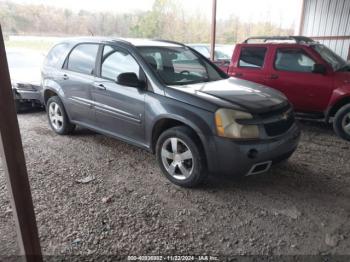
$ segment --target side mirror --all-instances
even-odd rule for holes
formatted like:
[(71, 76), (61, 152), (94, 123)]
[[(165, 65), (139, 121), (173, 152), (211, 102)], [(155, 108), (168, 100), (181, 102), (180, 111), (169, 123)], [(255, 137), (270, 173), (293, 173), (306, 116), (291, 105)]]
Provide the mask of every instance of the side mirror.
[(314, 64), (312, 71), (313, 73), (322, 74), (326, 74), (327, 70), (326, 66), (322, 64)]
[(135, 87), (140, 88), (145, 86), (145, 83), (142, 81), (140, 81), (135, 73), (122, 73), (117, 77), (117, 81), (116, 82), (121, 85), (126, 86)]

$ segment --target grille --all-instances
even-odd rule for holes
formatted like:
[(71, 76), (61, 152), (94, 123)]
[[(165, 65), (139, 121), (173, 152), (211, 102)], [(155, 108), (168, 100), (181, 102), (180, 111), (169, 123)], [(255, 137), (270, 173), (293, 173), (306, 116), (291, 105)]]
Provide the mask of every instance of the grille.
[(277, 136), (282, 134), (288, 131), (292, 126), (295, 121), (295, 118), (292, 110), (288, 115), (287, 119), (282, 119), (278, 121), (264, 125), (266, 132), (268, 136)]
[(291, 105), (289, 104), (286, 105), (278, 109), (269, 111), (265, 113), (260, 113), (259, 116), (263, 118), (268, 118), (273, 117), (279, 115), (281, 115), (287, 112), (291, 107)]

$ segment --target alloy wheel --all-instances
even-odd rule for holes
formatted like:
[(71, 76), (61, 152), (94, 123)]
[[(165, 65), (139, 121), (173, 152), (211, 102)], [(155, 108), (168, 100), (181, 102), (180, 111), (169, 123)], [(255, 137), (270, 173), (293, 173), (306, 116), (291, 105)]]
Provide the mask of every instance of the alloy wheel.
[(176, 137), (172, 137), (167, 139), (162, 145), (161, 154), (162, 161), (165, 168), (170, 175), (176, 179), (180, 180), (184, 180), (190, 177), (193, 172), (194, 168), (194, 160), (193, 155), (191, 151), (184, 141)]
[(51, 124), (56, 131), (58, 131), (62, 129), (63, 125), (63, 121), (64, 121), (62, 112), (60, 107), (57, 103), (53, 102), (51, 102), (49, 108), (49, 116)]
[(345, 115), (342, 122), (342, 127), (345, 133), (348, 133), (346, 134), (350, 135), (350, 113), (349, 113)]

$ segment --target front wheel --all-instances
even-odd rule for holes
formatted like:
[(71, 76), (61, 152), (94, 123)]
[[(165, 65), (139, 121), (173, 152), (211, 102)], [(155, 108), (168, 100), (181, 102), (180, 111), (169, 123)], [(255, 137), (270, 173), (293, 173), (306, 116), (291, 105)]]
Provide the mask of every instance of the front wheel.
[(346, 140), (350, 141), (350, 104), (344, 106), (336, 113), (333, 124), (334, 128), (335, 131), (338, 136)]
[(206, 169), (205, 160), (201, 146), (193, 131), (189, 128), (184, 126), (179, 126), (167, 130), (159, 137), (156, 148), (157, 159), (163, 173), (172, 183), (184, 187), (194, 187), (200, 184), (207, 176)]
[(47, 105), (47, 112), (49, 123), (51, 127), (57, 134), (61, 135), (65, 135), (71, 133), (75, 129), (75, 125), (71, 124), (67, 115), (63, 104), (58, 96), (53, 96), (48, 100)]

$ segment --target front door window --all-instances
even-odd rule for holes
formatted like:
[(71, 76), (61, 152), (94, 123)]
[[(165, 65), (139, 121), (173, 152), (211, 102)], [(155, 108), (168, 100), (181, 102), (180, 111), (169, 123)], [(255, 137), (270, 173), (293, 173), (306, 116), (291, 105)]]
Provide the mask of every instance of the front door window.
[(299, 72), (311, 73), (316, 62), (303, 51), (304, 50), (298, 49), (278, 49), (277, 52), (274, 65), (276, 70), (282, 71)]
[(108, 79), (114, 81), (116, 81), (119, 74), (124, 73), (135, 73), (138, 77), (140, 72), (140, 67), (133, 57), (130, 54), (109, 46), (105, 46), (103, 53), (101, 70), (101, 74), (102, 78)]

